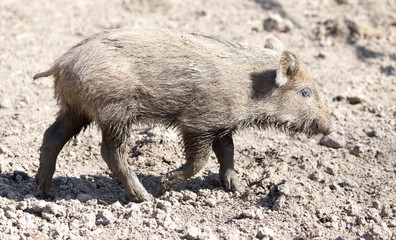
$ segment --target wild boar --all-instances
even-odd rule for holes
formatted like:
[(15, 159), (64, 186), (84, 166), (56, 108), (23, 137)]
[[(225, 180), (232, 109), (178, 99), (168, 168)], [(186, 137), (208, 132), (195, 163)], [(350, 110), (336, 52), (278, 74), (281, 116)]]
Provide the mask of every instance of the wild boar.
[(261, 128), (274, 127), (292, 133), (327, 134), (333, 130), (334, 126), (327, 109), (322, 103), (312, 80), (294, 53), (283, 49), (283, 45), (275, 38), (269, 38), (264, 48), (245, 46), (200, 35), (164, 30), (147, 30), (131, 31), (119, 30), (107, 30), (92, 36), (76, 45), (58, 59), (48, 71), (37, 74), (33, 78), (54, 76), (55, 95), (60, 107), (56, 120), (45, 132), (40, 150), (40, 165), (35, 179), (43, 191), (44, 196), (49, 196), (57, 155), (66, 143), (92, 122), (98, 125), (102, 133), (101, 155), (114, 174), (122, 183), (128, 193), (142, 201), (151, 199), (151, 195), (147, 192), (127, 163), (126, 140), (130, 134), (131, 125), (139, 123), (158, 124), (177, 129), (183, 141), (186, 160), (184, 165), (163, 177), (157, 191), (157, 195), (161, 195), (167, 190), (176, 186), (197, 173), (206, 164), (211, 148), (216, 153), (220, 166), (220, 180), (224, 188), (243, 192), (243, 187), (238, 180), (234, 167), (234, 148), (232, 134), (239, 129), (256, 125)]

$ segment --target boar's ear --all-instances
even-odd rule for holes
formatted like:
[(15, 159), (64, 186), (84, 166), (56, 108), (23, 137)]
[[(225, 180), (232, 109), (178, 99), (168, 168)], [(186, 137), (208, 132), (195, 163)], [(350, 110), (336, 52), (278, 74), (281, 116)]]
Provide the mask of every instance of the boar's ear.
[(277, 70), (276, 77), (275, 81), (278, 86), (281, 86), (285, 84), (298, 72), (299, 66), (299, 62), (297, 58), (294, 54), (289, 51), (283, 51), (281, 57), (278, 69)]

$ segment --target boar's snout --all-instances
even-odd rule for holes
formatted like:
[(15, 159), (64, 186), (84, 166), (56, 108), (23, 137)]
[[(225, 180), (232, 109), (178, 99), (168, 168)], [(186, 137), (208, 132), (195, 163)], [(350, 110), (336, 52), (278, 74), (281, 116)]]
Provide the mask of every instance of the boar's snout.
[(334, 131), (338, 128), (337, 124), (333, 121), (331, 120), (330, 122), (325, 124), (321, 124), (319, 121), (315, 121), (315, 128), (318, 130), (317, 133), (321, 133), (326, 136), (327, 135)]

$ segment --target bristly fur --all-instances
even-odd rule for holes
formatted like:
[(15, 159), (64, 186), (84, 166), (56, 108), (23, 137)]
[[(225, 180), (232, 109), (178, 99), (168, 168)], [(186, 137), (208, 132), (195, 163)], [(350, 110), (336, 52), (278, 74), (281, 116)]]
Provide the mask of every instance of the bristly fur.
[[(200, 35), (162, 30), (151, 30), (131, 31), (116, 29), (96, 34), (79, 43), (59, 58), (49, 70), (35, 75), (34, 79), (54, 75), (55, 96), (60, 107), (57, 119), (44, 135), (40, 158), (40, 167), (36, 178), (42, 188), (44, 193), (48, 192), (55, 164), (57, 153), (69, 139), (93, 122), (97, 124), (102, 132), (103, 141), (101, 151), (103, 157), (111, 168), (121, 180), (129, 193), (143, 200), (148, 200), (147, 193), (139, 182), (131, 169), (125, 165), (125, 143), (130, 133), (131, 126), (135, 124), (160, 125), (177, 129), (182, 137), (187, 161), (183, 167), (169, 174), (159, 189), (160, 193), (178, 184), (201, 169), (209, 155), (212, 146), (216, 140), (218, 154), (232, 150), (232, 134), (239, 129), (254, 126), (261, 128), (273, 128), (285, 131), (291, 134), (302, 133), (309, 135), (328, 132), (331, 124), (328, 112), (321, 102), (313, 82), (300, 63), (295, 54), (283, 49), (283, 45), (275, 37), (267, 41), (266, 48), (259, 48), (221, 41)], [(300, 93), (301, 89), (309, 89), (312, 96), (308, 97)], [(232, 162), (229, 167), (228, 171), (234, 171)]]

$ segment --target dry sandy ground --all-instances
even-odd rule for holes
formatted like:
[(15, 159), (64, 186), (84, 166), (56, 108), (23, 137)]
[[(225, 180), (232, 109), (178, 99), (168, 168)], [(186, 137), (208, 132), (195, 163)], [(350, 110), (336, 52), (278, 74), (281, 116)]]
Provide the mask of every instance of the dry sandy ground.
[[(225, 1), (143, 0), (88, 1), (0, 0), (0, 239), (269, 239), (396, 239), (396, 2), (392, 0), (323, 0), (319, 1), (299, 0), (280, 1), (272, 0), (229, 0)], [(122, 186), (113, 177), (100, 156), (100, 135), (94, 126), (88, 129), (65, 147), (59, 156), (54, 180), (55, 200), (43, 199), (33, 178), (38, 166), (39, 150), (43, 132), (53, 122), (57, 109), (53, 94), (53, 80), (49, 78), (32, 81), (32, 75), (48, 68), (56, 58), (81, 40), (103, 29), (121, 27), (136, 29), (147, 28), (164, 28), (198, 33), (248, 45), (263, 46), (265, 37), (271, 32), (283, 41), (285, 45), (297, 52), (316, 82), (323, 99), (341, 127), (319, 145), (320, 136), (308, 140), (304, 135), (291, 137), (281, 132), (250, 129), (239, 132), (235, 139), (238, 175), (246, 186), (246, 193), (238, 194), (224, 191), (218, 180), (218, 166), (212, 153), (210, 162), (197, 176), (152, 202), (136, 203), (129, 201)], [(183, 164), (183, 154), (177, 133), (169, 129), (140, 127), (134, 128), (130, 144), (129, 161), (148, 190), (153, 194), (161, 175)]]

